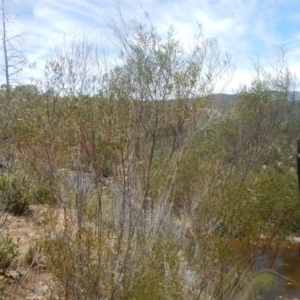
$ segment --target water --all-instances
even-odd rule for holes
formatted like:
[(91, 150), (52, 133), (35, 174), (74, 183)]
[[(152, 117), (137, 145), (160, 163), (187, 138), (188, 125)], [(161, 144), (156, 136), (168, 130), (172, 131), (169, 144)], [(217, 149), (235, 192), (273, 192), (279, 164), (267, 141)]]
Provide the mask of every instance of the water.
[(71, 186), (75, 188), (76, 189), (85, 191), (90, 187), (93, 176), (89, 173), (85, 173), (84, 172), (80, 173), (70, 173), (69, 176), (68, 180)]
[(286, 300), (293, 300), (300, 299), (300, 266), (299, 245), (286, 245), (280, 248), (272, 266), (271, 266), (277, 274), (278, 283), (273, 289), (267, 292), (262, 295), (262, 299), (267, 300), (279, 299)]
[(57, 174), (65, 185), (70, 188), (73, 188), (78, 191), (87, 191), (91, 185), (94, 175), (90, 173), (82, 172), (74, 172), (67, 169), (58, 169)]

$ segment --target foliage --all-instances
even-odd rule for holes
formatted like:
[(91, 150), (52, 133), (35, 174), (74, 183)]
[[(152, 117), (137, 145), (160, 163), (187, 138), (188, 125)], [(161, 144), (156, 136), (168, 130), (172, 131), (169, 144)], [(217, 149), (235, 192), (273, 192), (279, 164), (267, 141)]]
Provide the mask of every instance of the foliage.
[(0, 186), (1, 206), (7, 211), (16, 215), (23, 215), (29, 212), (29, 206), (34, 196), (35, 191), (34, 186), (32, 182), (24, 173), (20, 172), (14, 173), (4, 173), (0, 174)]
[[(112, 282), (111, 279), (112, 274), (107, 273), (108, 262), (110, 254), (104, 241), (98, 240), (92, 235), (90, 230), (83, 230), (82, 235), (75, 235), (70, 231), (71, 227), (69, 227), (63, 232), (57, 234), (55, 238), (49, 238), (43, 246), (46, 256), (46, 261), (47, 267), (51, 271), (64, 287), (65, 291), (69, 291), (78, 299), (86, 298), (87, 299), (93, 299), (94, 297), (105, 298), (106, 293), (113, 287), (108, 286)], [(80, 250), (78, 247), (78, 239), (81, 239), (80, 244)], [(102, 261), (102, 255), (105, 255), (106, 259)]]
[(1, 269), (9, 267), (13, 262), (15, 260), (19, 253), (17, 249), (17, 245), (14, 242), (12, 238), (9, 235), (3, 236), (0, 241), (0, 267)]
[(29, 100), (30, 100), (39, 94), (39, 92), (37, 86), (32, 84), (21, 84), (23, 85), (18, 85), (14, 87), (13, 91), (13, 95), (16, 97), (17, 96), (25, 97)]
[(276, 278), (274, 274), (268, 273), (262, 273), (253, 278), (249, 284), (243, 296), (243, 299), (248, 300), (252, 300), (256, 299), (259, 300), (262, 298), (258, 296), (262, 293), (262, 292), (270, 290), (276, 283)]
[(37, 263), (37, 259), (39, 255), (40, 249), (40, 247), (36, 241), (34, 244), (30, 244), (30, 245), (25, 255), (25, 262), (30, 266)]
[(44, 182), (42, 182), (40, 181), (35, 193), (35, 203), (40, 204), (56, 204), (57, 202), (57, 200), (53, 194), (53, 192), (49, 186)]

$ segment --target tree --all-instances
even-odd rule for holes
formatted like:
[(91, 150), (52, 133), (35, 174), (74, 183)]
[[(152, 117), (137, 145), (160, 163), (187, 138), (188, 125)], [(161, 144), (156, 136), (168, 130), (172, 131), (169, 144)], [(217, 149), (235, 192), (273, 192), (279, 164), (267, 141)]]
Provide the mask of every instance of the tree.
[(13, 90), (14, 95), (19, 95), (25, 97), (31, 98), (38, 95), (39, 93), (38, 88), (36, 85), (32, 84), (20, 84), (22, 85), (17, 85)]
[(244, 87), (238, 94), (238, 100), (230, 116), (222, 124), (224, 131), (221, 139), (226, 149), (227, 158), (240, 174), (240, 179), (244, 180), (252, 169), (258, 165), (268, 164), (270, 158), (270, 154), (277, 144), (281, 131), (285, 126), (288, 118), (293, 108), (294, 102), (289, 100), (289, 94), (293, 89), (295, 80), (286, 63), (284, 52), (280, 49), (275, 59), (269, 62), (269, 68), (263, 67), (260, 62), (254, 62), (255, 77), (253, 79), (250, 87)]
[(1, 4), (2, 26), (0, 34), (2, 42), (2, 46), (3, 62), (1, 73), (5, 76), (6, 91), (6, 95), (9, 99), (10, 95), (12, 82), (14, 82), (17, 75), (21, 72), (24, 65), (26, 64), (27, 60), (25, 56), (19, 48), (18, 45), (18, 41), (25, 35), (22, 33), (11, 36), (9, 34), (8, 25), (12, 23), (11, 18), (11, 13), (7, 9), (6, 5), (5, 0), (1, 0)]

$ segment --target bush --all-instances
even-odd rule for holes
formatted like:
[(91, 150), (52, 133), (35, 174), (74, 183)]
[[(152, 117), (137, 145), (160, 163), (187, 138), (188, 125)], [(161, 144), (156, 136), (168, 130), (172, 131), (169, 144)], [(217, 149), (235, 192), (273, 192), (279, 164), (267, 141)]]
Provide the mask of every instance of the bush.
[(40, 250), (39, 246), (36, 244), (32, 245), (31, 244), (25, 256), (25, 261), (29, 266), (36, 263)]
[(31, 180), (25, 175), (19, 172), (12, 174), (0, 174), (0, 200), (2, 208), (6, 211), (14, 214), (15, 215), (22, 215), (26, 214), (29, 210), (29, 205), (34, 194), (34, 187)]
[(55, 196), (48, 185), (41, 182), (38, 186), (36, 190), (35, 197), (35, 203), (38, 204), (53, 204), (57, 203), (57, 200)]
[(259, 295), (263, 293), (268, 291), (277, 284), (277, 280), (273, 273), (261, 273), (256, 276), (249, 282), (247, 287), (243, 296), (243, 299), (247, 300), (262, 299)]
[(15, 248), (17, 247), (12, 238), (7, 234), (7, 235), (0, 240), (0, 267), (1, 269), (9, 267), (17, 256), (18, 256), (19, 253), (17, 249)]

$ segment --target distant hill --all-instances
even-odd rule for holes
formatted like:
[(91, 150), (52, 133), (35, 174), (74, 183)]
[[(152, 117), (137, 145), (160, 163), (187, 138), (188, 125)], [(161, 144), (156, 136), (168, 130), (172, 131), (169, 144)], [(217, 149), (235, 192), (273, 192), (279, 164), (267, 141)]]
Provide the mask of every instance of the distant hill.
[(212, 105), (222, 110), (223, 109), (227, 109), (233, 106), (236, 102), (238, 98), (238, 96), (233, 94), (227, 94), (221, 93), (219, 94), (214, 94), (212, 97)]
[[(216, 94), (212, 95), (212, 99), (211, 106), (212, 106), (219, 109), (219, 110), (223, 111), (230, 108), (236, 103), (238, 99), (238, 95), (236, 94), (232, 94), (218, 93), (220, 94)], [(300, 101), (300, 91), (289, 92), (288, 100), (291, 100)]]

